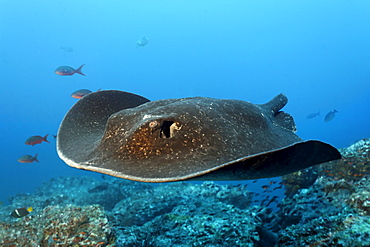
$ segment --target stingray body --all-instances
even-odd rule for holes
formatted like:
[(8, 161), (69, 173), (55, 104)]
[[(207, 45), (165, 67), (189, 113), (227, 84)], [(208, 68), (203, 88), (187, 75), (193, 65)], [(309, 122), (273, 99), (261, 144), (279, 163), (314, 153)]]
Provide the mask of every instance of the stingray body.
[(143, 97), (125, 92), (112, 90), (90, 93), (77, 102), (64, 117), (59, 129), (57, 141), (57, 151), (62, 160), (72, 167), (99, 172), (127, 179), (146, 182), (165, 182), (185, 180), (244, 180), (280, 176), (321, 163), (340, 158), (339, 152), (328, 144), (318, 141), (304, 141), (293, 133), (296, 129), (293, 118), (288, 114), (279, 110), (287, 103), (286, 95), (280, 94), (267, 103), (259, 105), (244, 101), (199, 97), (150, 101)]

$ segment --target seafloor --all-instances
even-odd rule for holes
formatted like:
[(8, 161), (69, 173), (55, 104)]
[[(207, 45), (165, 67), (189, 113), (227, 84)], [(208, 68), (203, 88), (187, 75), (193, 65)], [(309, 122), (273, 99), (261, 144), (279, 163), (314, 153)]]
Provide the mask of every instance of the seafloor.
[[(323, 164), (285, 176), (281, 186), (285, 191), (285, 197), (277, 206), (278, 210), (271, 210), (270, 205), (273, 198), (252, 206), (254, 194), (248, 190), (247, 185), (222, 185), (212, 182), (206, 182), (199, 184), (180, 182), (157, 185), (135, 182), (104, 176), (100, 180), (87, 177), (60, 177), (44, 182), (33, 194), (19, 194), (9, 198), (10, 206), (0, 206), (0, 246), (6, 247), (41, 246), (92, 246), (96, 247), (109, 246), (213, 246), (310, 246), (370, 246), (370, 139), (362, 139), (349, 147), (340, 150), (344, 158), (340, 160)], [(34, 211), (21, 218), (14, 218), (9, 215), (14, 209), (33, 206)]]

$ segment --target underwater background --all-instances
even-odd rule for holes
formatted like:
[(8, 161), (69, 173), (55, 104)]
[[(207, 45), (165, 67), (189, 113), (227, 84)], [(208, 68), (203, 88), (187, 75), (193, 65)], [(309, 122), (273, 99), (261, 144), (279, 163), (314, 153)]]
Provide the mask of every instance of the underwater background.
[[(293, 116), (297, 126), (297, 135), (306, 140), (310, 139), (324, 141), (338, 148), (346, 148), (363, 138), (370, 138), (370, 28), (370, 2), (365, 0), (295, 1), (221, 1), (217, 0), (191, 1), (40, 1), (0, 0), (0, 56), (1, 90), (0, 127), (1, 131), (0, 200), (5, 206), (10, 204), (9, 198), (21, 193), (33, 193), (52, 178), (78, 182), (77, 178), (103, 180), (101, 174), (71, 168), (60, 160), (56, 152), (54, 139), (64, 115), (77, 100), (70, 95), (78, 89), (100, 90), (121, 90), (141, 95), (151, 100), (199, 96), (216, 98), (245, 100), (256, 104), (265, 103), (281, 92), (290, 100), (283, 110)], [(264, 179), (260, 181), (240, 181), (236, 184), (248, 184), (248, 190), (258, 194), (265, 192), (263, 186), (273, 180)], [(60, 76), (53, 72), (60, 66), (70, 66), (76, 69), (83, 64), (82, 72), (86, 75)], [(44, 137), (47, 133), (49, 143), (43, 143), (33, 146), (25, 145), (26, 139), (37, 134)], [(21, 163), (16, 160), (24, 154), (37, 154), (39, 162)], [(278, 195), (281, 201), (285, 192), (283, 188), (271, 192), (271, 198)], [(338, 111), (330, 121), (324, 122), (325, 115), (334, 110)], [(121, 178), (107, 184), (124, 183)], [(318, 112), (318, 116), (308, 119), (307, 115)], [(148, 44), (140, 43), (141, 38), (147, 38)], [(237, 183), (215, 183), (217, 186)], [(39, 205), (31, 202), (24, 207)], [(274, 180), (279, 185), (280, 178)], [(275, 202), (273, 210), (278, 210)]]

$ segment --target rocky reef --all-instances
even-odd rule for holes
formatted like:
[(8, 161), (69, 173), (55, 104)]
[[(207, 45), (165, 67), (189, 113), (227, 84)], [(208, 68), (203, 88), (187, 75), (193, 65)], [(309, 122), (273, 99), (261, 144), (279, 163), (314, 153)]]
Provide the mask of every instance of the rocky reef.
[(359, 181), (364, 177), (370, 174), (370, 138), (365, 138), (358, 141), (347, 148), (339, 149), (342, 156), (342, 159), (329, 162), (293, 173), (286, 175), (282, 177), (286, 188), (285, 195), (291, 197), (301, 189), (303, 188), (307, 188), (313, 185), (317, 178), (324, 176), (333, 178), (333, 180), (340, 180), (342, 179), (351, 183)]
[[(251, 246), (260, 241), (260, 234), (262, 221), (256, 216), (260, 209), (256, 207), (250, 207), (251, 194), (244, 185), (221, 185), (210, 182), (205, 182), (201, 184), (183, 183), (174, 183), (154, 186), (150, 184), (134, 182), (108, 177), (98, 180), (87, 177), (60, 177), (45, 182), (32, 194), (19, 194), (10, 198), (11, 205), (0, 208), (0, 214), (4, 220), (0, 229), (0, 236), (9, 236), (0, 242), (0, 246), (24, 246), (25, 240), (32, 241), (31, 246), (182, 246), (186, 243), (190, 246), (222, 246), (226, 243), (236, 246)], [(28, 215), (19, 219), (8, 216), (13, 209), (31, 206), (35, 209)]]
[(330, 178), (321, 177), (308, 189), (302, 189), (291, 198), (286, 198), (278, 205), (281, 209), (278, 213), (276, 225), (279, 230), (279, 246), (370, 246), (370, 219), (369, 215), (370, 197), (368, 197), (370, 186), (370, 177), (365, 177), (350, 186), (344, 180), (335, 181)]
[(370, 139), (362, 139), (347, 148), (339, 150), (343, 157), (341, 160), (330, 162), (282, 177), (285, 182), (287, 197), (279, 204), (280, 210), (275, 220), (275, 228), (279, 233), (279, 246), (370, 246), (370, 149)]
[(256, 209), (249, 208), (251, 197), (245, 186), (239, 186), (219, 185), (212, 182), (206, 182), (200, 185), (185, 183), (175, 183), (144, 190), (135, 194), (135, 201), (128, 197), (116, 204), (111, 215), (111, 221), (118, 234), (117, 242), (119, 246), (140, 246), (140, 243), (144, 243), (148, 246), (184, 246), (185, 242), (189, 246), (226, 246), (251, 246), (260, 239), (256, 227), (261, 225), (261, 221), (254, 216)]
[[(270, 198), (275, 198), (277, 191), (267, 188), (251, 192), (247, 188), (248, 181), (238, 184), (223, 185), (215, 182), (192, 183), (184, 182), (161, 184), (151, 184), (135, 182), (104, 176), (100, 180), (89, 177), (58, 177), (45, 182), (31, 194), (19, 194), (9, 198), (10, 206), (0, 206), (0, 246), (91, 246), (95, 247), (132, 246), (190, 246), (259, 246), (263, 247), (282, 246), (370, 246), (370, 139), (363, 139), (347, 148), (340, 150), (344, 159), (327, 163), (284, 176), (282, 185), (285, 189), (285, 198), (281, 200), (275, 209), (269, 207), (270, 203), (252, 206), (253, 196), (270, 193)], [(33, 207), (33, 211), (23, 217), (15, 218), (10, 216), (14, 209)]]
[(108, 246), (112, 239), (110, 239), (111, 233), (111, 229), (108, 224), (108, 220), (102, 207), (97, 205), (83, 206), (83, 207), (71, 205), (58, 206), (47, 206), (39, 212), (19, 219), (9, 220), (0, 224), (0, 245), (5, 247), (8, 246), (46, 247), (53, 246)]

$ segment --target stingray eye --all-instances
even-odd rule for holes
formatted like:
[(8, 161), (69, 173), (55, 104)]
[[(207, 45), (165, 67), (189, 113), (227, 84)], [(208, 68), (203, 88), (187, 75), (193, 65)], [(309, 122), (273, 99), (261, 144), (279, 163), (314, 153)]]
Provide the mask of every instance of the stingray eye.
[(149, 128), (154, 128), (158, 126), (159, 125), (158, 121), (151, 121), (149, 124)]

